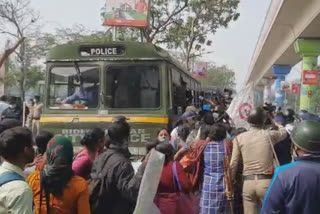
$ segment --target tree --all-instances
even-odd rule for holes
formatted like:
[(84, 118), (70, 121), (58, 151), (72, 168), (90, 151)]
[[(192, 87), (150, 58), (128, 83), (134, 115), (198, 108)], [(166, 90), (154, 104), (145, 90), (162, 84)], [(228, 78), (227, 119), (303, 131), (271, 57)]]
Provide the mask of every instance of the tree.
[(239, 0), (152, 0), (150, 14), (150, 23), (148, 28), (142, 30), (144, 36), (147, 42), (151, 42), (155, 44), (164, 44), (170, 49), (179, 49), (183, 53), (188, 70), (191, 70), (191, 60), (196, 57), (202, 55), (205, 51), (207, 46), (211, 46), (212, 42), (209, 37), (215, 33), (218, 28), (223, 27), (227, 27), (230, 22), (237, 20), (240, 14), (237, 11)]
[[(55, 34), (51, 35), (47, 34), (47, 39), (50, 37), (54, 40), (56, 44), (70, 43), (87, 42), (89, 43), (96, 42), (100, 43), (113, 41), (112, 40), (112, 33), (111, 28), (108, 28), (104, 31), (95, 31), (86, 29), (83, 25), (78, 24), (74, 24), (71, 28), (57, 28)], [(139, 39), (139, 34), (137, 30), (137, 29), (132, 28), (120, 27), (117, 30), (117, 39), (121, 41), (138, 41)]]
[(230, 22), (238, 19), (239, 15), (237, 11), (239, 0), (189, 0), (188, 15), (184, 14), (185, 19), (181, 19), (175, 22), (169, 27), (168, 32), (164, 37), (164, 40), (167, 44), (168, 48), (177, 48), (183, 52), (188, 71), (191, 70), (192, 61), (195, 57), (200, 56), (206, 51), (206, 47), (211, 46), (213, 42), (208, 38), (212, 35), (221, 27), (227, 27)]
[(150, 19), (150, 23), (148, 28), (142, 30), (143, 35), (147, 42), (154, 43), (161, 43), (165, 33), (166, 33), (168, 28), (183, 17), (183, 12), (187, 11), (189, 0), (151, 0)]
[(69, 28), (60, 28), (56, 29), (56, 32), (50, 37), (55, 40), (55, 44), (71, 43), (86, 42), (108, 42), (112, 40), (112, 35), (110, 31), (109, 30), (105, 31), (93, 31), (89, 30), (82, 25), (80, 24), (76, 24)]
[[(36, 23), (39, 19), (39, 15), (30, 7), (30, 0), (0, 0), (0, 33), (4, 34), (8, 36), (12, 39), (18, 41), (25, 37), (27, 37), (30, 33), (35, 31), (37, 27)], [(25, 89), (26, 73), (28, 68), (31, 64), (31, 60), (30, 55), (27, 54), (27, 50), (29, 39), (24, 39), (19, 48), (15, 52), (16, 57), (15, 59), (18, 63), (16, 72), (20, 72), (19, 73), (16, 80), (19, 86), (21, 97), (24, 101), (25, 93)]]
[[(23, 73), (25, 80), (24, 86), (24, 90), (28, 91), (30, 89), (34, 88), (40, 80), (44, 80), (45, 73), (43, 71), (41, 66), (31, 66), (26, 69), (24, 75)], [(19, 67), (16, 63), (10, 62), (9, 65), (9, 71), (6, 75), (1, 81), (3, 83), (7, 86), (5, 87), (11, 88), (20, 87), (16, 84), (21, 78), (22, 73), (20, 72)]]
[(225, 88), (234, 89), (235, 85), (235, 74), (233, 70), (229, 68), (225, 65), (220, 66), (212, 65), (208, 70), (208, 74), (207, 78), (199, 80), (201, 81), (202, 86), (214, 87), (219, 88)]
[(26, 38), (22, 38), (11, 48), (7, 48), (4, 52), (2, 56), (0, 58), (0, 69), (3, 66), (8, 59), (11, 54), (15, 52), (15, 51), (24, 40)]

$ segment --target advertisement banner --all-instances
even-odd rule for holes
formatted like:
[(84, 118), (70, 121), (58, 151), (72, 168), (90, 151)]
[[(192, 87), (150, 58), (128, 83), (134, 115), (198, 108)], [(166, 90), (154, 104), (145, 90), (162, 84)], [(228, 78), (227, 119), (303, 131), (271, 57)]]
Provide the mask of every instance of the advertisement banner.
[(249, 124), (247, 123), (247, 119), (250, 112), (254, 106), (254, 93), (253, 88), (252, 86), (248, 86), (248, 87), (240, 91), (233, 99), (227, 111), (228, 114), (231, 118), (236, 127), (238, 128), (240, 127), (249, 128)]
[(319, 76), (318, 73), (320, 71), (316, 70), (304, 70), (302, 74), (303, 84), (306, 85), (317, 85), (318, 83)]
[(300, 94), (301, 86), (300, 84), (292, 84), (291, 89), (291, 93), (294, 94)]
[(111, 26), (117, 26), (140, 27), (147, 27), (148, 25), (149, 0), (106, 0), (105, 8), (104, 6), (103, 10), (102, 15), (104, 19), (104, 25)]
[(195, 62), (193, 69), (193, 73), (192, 71), (194, 77), (197, 78), (205, 78), (207, 77), (208, 63), (206, 62)]

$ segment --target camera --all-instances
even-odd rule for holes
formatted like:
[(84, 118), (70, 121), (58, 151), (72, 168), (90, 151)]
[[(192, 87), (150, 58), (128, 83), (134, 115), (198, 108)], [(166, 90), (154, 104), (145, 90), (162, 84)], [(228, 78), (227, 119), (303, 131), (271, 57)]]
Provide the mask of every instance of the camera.
[(271, 114), (276, 111), (276, 106), (275, 106), (270, 103), (265, 103), (263, 107), (263, 109), (267, 112)]

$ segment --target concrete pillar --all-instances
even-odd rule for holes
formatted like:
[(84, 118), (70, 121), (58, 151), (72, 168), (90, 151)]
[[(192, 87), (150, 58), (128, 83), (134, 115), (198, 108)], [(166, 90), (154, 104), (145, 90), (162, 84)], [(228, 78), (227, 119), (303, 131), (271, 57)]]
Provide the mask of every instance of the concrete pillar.
[(285, 97), (285, 92), (281, 91), (280, 92), (281, 86), (281, 82), (285, 80), (285, 76), (290, 73), (291, 67), (290, 65), (275, 65), (272, 67), (272, 71), (273, 73), (277, 78), (275, 81), (275, 99), (274, 101), (278, 107), (282, 107), (284, 103)]
[(263, 85), (264, 83), (264, 93), (263, 102), (266, 103), (273, 103), (274, 99), (274, 95), (272, 87), (274, 80), (272, 79), (265, 79)]
[(259, 106), (263, 105), (263, 100), (264, 96), (263, 91), (264, 93), (264, 87), (260, 85), (256, 86), (255, 85), (254, 92), (254, 104), (255, 106)]
[[(316, 69), (317, 65), (317, 58), (320, 53), (320, 40), (312, 39), (297, 39), (297, 40), (294, 45), (296, 53), (300, 55), (302, 58), (302, 70), (312, 70)], [(318, 85), (305, 85), (301, 83), (300, 106), (301, 111), (302, 110), (306, 110), (313, 113), (316, 113), (318, 104), (319, 102), (319, 94)], [(308, 98), (308, 91), (312, 91), (312, 96)]]

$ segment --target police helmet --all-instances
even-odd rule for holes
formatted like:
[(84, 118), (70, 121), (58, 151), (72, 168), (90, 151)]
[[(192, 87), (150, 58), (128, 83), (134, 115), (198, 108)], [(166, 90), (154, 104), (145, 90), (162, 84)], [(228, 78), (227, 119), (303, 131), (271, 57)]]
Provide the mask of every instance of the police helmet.
[(315, 153), (316, 154), (320, 154), (320, 122), (307, 120), (299, 123), (294, 129), (292, 133), (291, 138), (293, 142), (297, 147), (306, 152), (311, 154)]

